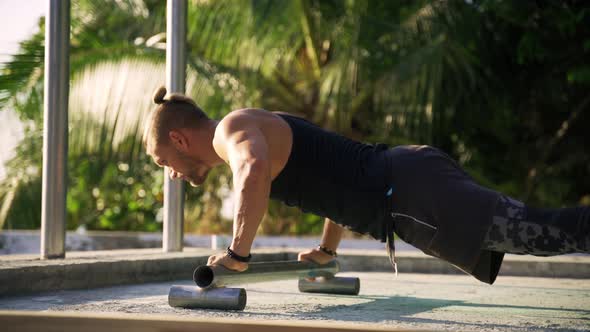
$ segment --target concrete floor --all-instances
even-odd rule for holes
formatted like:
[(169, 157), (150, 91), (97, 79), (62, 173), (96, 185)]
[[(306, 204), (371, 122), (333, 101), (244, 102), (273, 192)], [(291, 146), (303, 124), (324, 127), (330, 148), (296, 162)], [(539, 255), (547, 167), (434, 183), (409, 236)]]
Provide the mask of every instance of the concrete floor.
[(492, 287), (465, 275), (401, 274), (397, 277), (390, 273), (342, 273), (338, 276), (356, 276), (361, 278), (361, 291), (359, 296), (308, 294), (298, 293), (296, 281), (280, 281), (246, 285), (248, 304), (243, 312), (227, 312), (216, 310), (194, 310), (173, 308), (168, 305), (167, 298), (169, 287), (174, 284), (190, 285), (191, 281), (183, 281), (112, 287), (79, 291), (60, 291), (20, 297), (0, 298), (0, 310), (66, 311), (89, 312), (116, 312), (150, 314), (167, 314), (177, 316), (236, 318), (252, 320), (283, 320), (334, 322), (356, 327), (397, 328), (443, 330), (528, 331), (590, 331), (590, 280), (517, 277), (500, 277)]

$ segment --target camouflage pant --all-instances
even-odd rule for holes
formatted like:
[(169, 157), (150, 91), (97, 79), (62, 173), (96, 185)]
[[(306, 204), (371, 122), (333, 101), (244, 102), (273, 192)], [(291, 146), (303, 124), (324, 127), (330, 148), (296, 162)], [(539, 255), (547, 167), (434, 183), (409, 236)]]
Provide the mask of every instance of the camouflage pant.
[(525, 206), (523, 203), (502, 195), (497, 206), (495, 215), (491, 226), (484, 240), (483, 249), (514, 254), (530, 254), (538, 256), (547, 256), (578, 252), (590, 252), (590, 207), (583, 207), (547, 210), (536, 209)]

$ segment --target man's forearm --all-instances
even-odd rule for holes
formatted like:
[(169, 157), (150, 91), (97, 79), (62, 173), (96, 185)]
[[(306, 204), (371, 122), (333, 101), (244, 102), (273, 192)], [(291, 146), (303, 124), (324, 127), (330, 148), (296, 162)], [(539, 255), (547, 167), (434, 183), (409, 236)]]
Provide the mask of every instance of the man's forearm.
[(329, 219), (327, 217), (325, 220), (322, 238), (321, 245), (332, 251), (336, 251), (339, 245), (344, 229), (340, 226)]
[(248, 165), (234, 172), (234, 188), (236, 195), (236, 205), (234, 211), (233, 240), (230, 247), (236, 253), (241, 256), (247, 256), (250, 252), (257, 230), (266, 211), (268, 204), (270, 189), (270, 173), (267, 166), (258, 164), (258, 165)]

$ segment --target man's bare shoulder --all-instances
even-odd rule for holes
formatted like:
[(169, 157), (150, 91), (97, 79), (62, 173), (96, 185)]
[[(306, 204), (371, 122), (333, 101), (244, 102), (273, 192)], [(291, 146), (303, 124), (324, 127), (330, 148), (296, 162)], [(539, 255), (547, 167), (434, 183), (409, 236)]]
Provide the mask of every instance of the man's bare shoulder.
[(225, 156), (229, 145), (230, 146), (252, 140), (256, 142), (262, 142), (269, 149), (270, 159), (276, 161), (287, 160), (292, 138), (290, 134), (291, 130), (289, 123), (276, 113), (261, 109), (254, 109), (250, 108), (236, 110), (229, 113), (218, 123), (213, 141), (213, 145), (220, 156)]
[(220, 142), (224, 141), (235, 133), (253, 130), (260, 129), (264, 122), (267, 122), (269, 116), (277, 116), (263, 109), (247, 108), (235, 110), (229, 113), (220, 120), (215, 131), (214, 141)]
[(268, 116), (285, 115), (292, 116), (302, 118), (306, 118), (300, 114), (296, 113), (292, 113), (281, 111), (271, 111), (263, 109), (257, 108), (245, 108), (243, 109), (239, 109), (232, 111), (226, 115), (223, 119), (227, 118), (255, 116), (270, 117)]
[(240, 129), (251, 126), (254, 123), (265, 113), (270, 113), (267, 111), (262, 109), (246, 108), (232, 111), (223, 117), (220, 121), (217, 128), (218, 130), (221, 129), (225, 133)]
[(230, 112), (221, 119), (220, 120), (216, 127), (213, 138), (212, 143), (214, 149), (220, 157), (227, 161), (228, 160), (227, 153), (227, 145), (236, 140), (236, 136), (243, 136), (249, 131), (255, 128), (256, 115), (261, 110), (253, 109), (239, 109)]
[(235, 110), (229, 113), (220, 120), (218, 127), (221, 130), (226, 134), (238, 130), (244, 129), (253, 126), (262, 129), (263, 126), (266, 126), (276, 121), (283, 123), (284, 121), (278, 114), (294, 115), (286, 112), (272, 112), (264, 109), (254, 108), (244, 108)]

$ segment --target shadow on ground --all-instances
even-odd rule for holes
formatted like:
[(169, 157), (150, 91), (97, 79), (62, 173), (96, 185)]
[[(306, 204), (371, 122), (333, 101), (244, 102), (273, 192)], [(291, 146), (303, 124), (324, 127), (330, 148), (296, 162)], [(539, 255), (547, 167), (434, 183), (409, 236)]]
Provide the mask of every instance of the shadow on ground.
[[(269, 320), (279, 319), (296, 320), (327, 320), (360, 324), (408, 325), (427, 329), (431, 327), (439, 328), (444, 327), (461, 330), (491, 330), (562, 331), (573, 331), (568, 326), (590, 326), (590, 310), (554, 306), (518, 305), (498, 303), (481, 303), (461, 300), (407, 296), (362, 295), (358, 296), (310, 294), (270, 289), (259, 286), (248, 289), (248, 305), (244, 311), (196, 310), (173, 308), (168, 305), (167, 297), (171, 283), (155, 283), (129, 286), (120, 286), (89, 290), (52, 292), (15, 298), (1, 298), (0, 309), (20, 310), (82, 311), (169, 314), (184, 316), (237, 318), (246, 317)], [(174, 284), (193, 285), (192, 280), (174, 282)]]
[[(455, 326), (460, 329), (465, 328), (473, 329), (479, 327), (483, 329), (502, 328), (514, 328), (514, 325), (494, 324), (488, 321), (480, 323), (455, 320), (436, 319), (416, 317), (420, 314), (441, 310), (451, 310), (464, 313), (475, 312), (489, 316), (492, 322), (499, 315), (523, 315), (532, 319), (546, 319), (548, 314), (552, 314), (552, 319), (572, 319), (571, 314), (584, 316), (576, 318), (582, 322), (590, 320), (590, 310), (544, 307), (497, 304), (481, 304), (455, 300), (424, 298), (401, 296), (382, 297), (378, 296), (359, 296), (355, 298), (362, 298), (368, 300), (367, 302), (349, 305), (325, 305), (316, 310), (312, 315), (340, 321), (376, 323), (388, 321), (398, 321), (419, 324), (447, 324)], [(551, 328), (552, 331), (572, 331), (572, 329)], [(305, 316), (310, 316), (308, 310), (297, 313)]]

